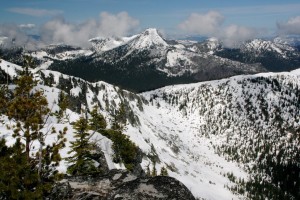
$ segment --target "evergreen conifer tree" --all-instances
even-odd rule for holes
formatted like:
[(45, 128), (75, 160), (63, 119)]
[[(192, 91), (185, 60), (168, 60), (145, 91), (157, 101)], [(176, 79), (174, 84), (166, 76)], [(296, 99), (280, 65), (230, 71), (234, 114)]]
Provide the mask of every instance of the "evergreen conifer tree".
[(151, 175), (154, 177), (155, 176), (157, 176), (156, 164), (157, 163), (153, 162), (153, 166)]
[(67, 116), (66, 115), (66, 109), (68, 108), (69, 102), (67, 95), (62, 91), (59, 94), (58, 98), (58, 102), (59, 110), (57, 114), (57, 118), (59, 123), (64, 121), (63, 118), (65, 117), (69, 117)]
[(73, 153), (75, 153), (66, 160), (71, 164), (68, 168), (68, 173), (74, 175), (80, 175), (97, 173), (98, 171), (97, 167), (96, 167), (91, 155), (91, 150), (93, 150), (93, 147), (89, 140), (90, 139), (89, 128), (88, 120), (86, 118), (82, 117), (81, 117), (74, 123), (73, 128), (75, 129), (74, 138), (76, 138), (77, 139), (73, 142), (69, 142), (71, 143), (69, 154)]
[(0, 178), (0, 199), (41, 199), (43, 195), (43, 185), (39, 184), (38, 179), (38, 175), (37, 170), (31, 167), (33, 165), (28, 164), (26, 155), (24, 152), (24, 146), (18, 138), (16, 142), (12, 147), (7, 147), (5, 143), (6, 142), (3, 138), (0, 143), (0, 171), (1, 169)]
[(105, 119), (101, 113), (99, 113), (98, 108), (98, 106), (94, 106), (90, 114), (91, 114), (91, 118), (89, 120), (89, 125), (91, 130), (101, 133), (104, 129), (106, 129), (107, 124)]
[[(66, 133), (66, 129), (59, 132), (56, 142), (50, 145), (45, 148), (45, 143), (47, 135), (56, 132), (55, 129), (50, 129), (47, 133), (41, 130), (46, 127), (47, 117), (49, 117), (50, 113), (47, 100), (43, 95), (43, 91), (34, 88), (37, 84), (29, 70), (29, 64), (32, 64), (32, 59), (25, 57), (25, 68), (21, 75), (16, 82), (16, 88), (14, 89), (13, 96), (9, 99), (2, 95), (1, 101), (3, 101), (7, 106), (7, 108), (1, 112), (8, 116), (10, 120), (14, 121), (16, 125), (12, 127), (14, 132), (13, 136), (16, 140), (16, 144), (11, 148), (6, 147), (8, 150), (8, 154), (0, 158), (5, 160), (4, 161), (0, 168), (1, 173), (5, 174), (14, 173), (10, 175), (16, 179), (9, 179), (5, 176), (0, 176), (0, 183), (5, 182), (11, 192), (4, 192), (2, 197), (5, 199), (40, 199), (49, 192), (53, 183), (59, 178), (59, 174), (55, 168), (61, 159), (59, 153), (59, 149), (63, 147), (65, 142), (64, 134)], [(34, 155), (31, 150), (32, 145), (34, 141), (38, 141), (40, 145), (38, 152)], [(5, 163), (9, 163), (9, 166), (14, 169), (8, 169)], [(0, 193), (8, 190), (0, 188), (1, 189)], [(2, 147), (5, 148), (5, 147), (2, 141)], [(13, 190), (18, 192), (12, 192)]]
[(150, 167), (149, 166), (150, 164), (147, 165), (146, 174), (149, 178), (151, 175)]
[(122, 131), (126, 123), (126, 112), (124, 103), (123, 102), (119, 104), (119, 108), (116, 112), (113, 117), (112, 128), (113, 130), (117, 130)]
[(168, 176), (168, 172), (166, 168), (164, 166), (161, 168), (160, 175), (163, 176)]

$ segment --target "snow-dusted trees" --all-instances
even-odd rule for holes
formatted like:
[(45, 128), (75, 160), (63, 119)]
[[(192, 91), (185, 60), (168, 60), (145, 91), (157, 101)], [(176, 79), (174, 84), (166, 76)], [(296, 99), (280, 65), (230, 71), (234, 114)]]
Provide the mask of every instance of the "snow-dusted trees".
[[(64, 135), (67, 129), (65, 129), (57, 134), (56, 142), (48, 145), (45, 142), (48, 135), (56, 132), (54, 128), (49, 127), (46, 122), (50, 114), (47, 100), (44, 95), (42, 90), (36, 88), (37, 83), (30, 72), (29, 67), (33, 65), (31, 57), (25, 57), (25, 67), (22, 73), (16, 81), (16, 85), (11, 98), (6, 95), (1, 95), (1, 101), (5, 103), (6, 107), (1, 113), (7, 115), (10, 120), (15, 123), (11, 127), (14, 133), (13, 136), (16, 140), (16, 144), (12, 147), (7, 147), (3, 146), (3, 148), (8, 148), (7, 155), (1, 158), (9, 163), (10, 169), (5, 164), (0, 166), (1, 173), (5, 174), (14, 173), (10, 176), (18, 177), (16, 180), (12, 179), (7, 183), (9, 186), (11, 191), (17, 191), (18, 194), (14, 194), (14, 192), (4, 194), (3, 199), (22, 199), (28, 195), (33, 197), (30, 199), (38, 199), (49, 192), (54, 181), (59, 178), (59, 174), (55, 168), (59, 163), (61, 159), (59, 153), (59, 149), (63, 147), (65, 142)], [(7, 177), (1, 177), (0, 182), (5, 181)], [(10, 159), (13, 158), (20, 160), (18, 163)], [(17, 195), (16, 197), (10, 196), (8, 195)], [(35, 147), (39, 147), (37, 151)]]

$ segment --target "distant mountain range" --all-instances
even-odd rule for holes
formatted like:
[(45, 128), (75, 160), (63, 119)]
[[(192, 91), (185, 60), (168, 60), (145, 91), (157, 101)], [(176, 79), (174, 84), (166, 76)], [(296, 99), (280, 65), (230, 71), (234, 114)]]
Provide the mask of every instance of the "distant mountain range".
[[(290, 37), (282, 38), (277, 37), (271, 40), (256, 39), (251, 41), (246, 42), (235, 48), (227, 48), (223, 46), (221, 42), (214, 38), (210, 38), (199, 42), (188, 40), (167, 40), (161, 36), (156, 29), (150, 28), (139, 34), (128, 37), (117, 38), (115, 37), (89, 39), (93, 47), (88, 50), (63, 44), (57, 45), (51, 45), (44, 49), (27, 53), (34, 57), (38, 66), (44, 69), (49, 69), (57, 71), (82, 78), (93, 82), (102, 80), (132, 91), (144, 91), (174, 84), (189, 83), (219, 79), (242, 74), (252, 74), (269, 71), (276, 72), (293, 70), (300, 66), (300, 55), (298, 39)], [(19, 52), (15, 53), (3, 53), (2, 57), (15, 63), (22, 64), (22, 58), (17, 56)]]

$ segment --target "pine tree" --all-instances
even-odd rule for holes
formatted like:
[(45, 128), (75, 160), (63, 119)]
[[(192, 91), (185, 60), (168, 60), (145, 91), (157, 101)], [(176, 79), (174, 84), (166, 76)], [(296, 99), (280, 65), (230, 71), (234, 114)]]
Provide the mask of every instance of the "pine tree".
[(0, 109), (0, 113), (6, 113), (9, 100), (9, 91), (7, 85), (1, 85), (0, 88), (0, 105), (1, 105)]
[(62, 122), (64, 117), (69, 117), (67, 116), (66, 115), (66, 109), (68, 108), (69, 102), (67, 95), (62, 91), (59, 94), (58, 98), (58, 102), (59, 110), (57, 114), (57, 118), (59, 123)]
[(89, 114), (91, 114), (91, 118), (89, 119), (89, 123), (90, 129), (94, 131), (99, 132), (104, 131), (102, 130), (106, 129), (107, 124), (105, 119), (101, 113), (99, 113), (98, 108), (98, 106), (94, 106), (92, 112)]
[[(25, 149), (27, 157), (29, 163), (30, 143), (35, 140), (41, 135), (40, 131), (45, 125), (44, 117), (48, 115), (50, 111), (48, 107), (48, 103), (41, 90), (35, 91), (34, 92), (34, 88), (37, 84), (32, 75), (29, 71), (28, 66), (26, 66), (23, 75), (19, 77), (16, 82), (16, 86), (13, 99), (9, 102), (8, 107), (8, 112), (7, 114), (9, 118), (14, 120), (17, 122), (17, 126), (14, 132), (14, 137), (20, 137), (25, 139)], [(29, 59), (28, 63), (32, 62)]]
[(168, 176), (168, 172), (166, 168), (164, 166), (161, 168), (160, 175), (163, 176)]
[(146, 172), (146, 176), (150, 177), (151, 175), (150, 166), (149, 168), (150, 162), (147, 166)]
[(71, 143), (69, 154), (74, 153), (73, 155), (66, 159), (71, 164), (68, 168), (68, 173), (74, 175), (78, 175), (91, 174), (99, 172), (99, 171), (95, 165), (94, 161), (92, 158), (91, 154), (91, 150), (93, 150), (93, 148), (90, 142), (89, 141), (90, 138), (88, 121), (85, 117), (81, 117), (74, 123), (73, 127), (76, 131), (73, 137), (77, 139), (73, 142), (69, 142)]
[[(59, 174), (55, 168), (61, 159), (59, 155), (59, 151), (64, 145), (65, 141), (64, 134), (66, 133), (66, 129), (59, 132), (56, 142), (50, 145), (45, 148), (45, 142), (48, 135), (56, 132), (55, 129), (51, 129), (47, 132), (42, 131), (42, 129), (47, 128), (47, 118), (49, 117), (50, 113), (47, 100), (43, 95), (43, 91), (34, 88), (37, 84), (29, 70), (29, 65), (33, 60), (29, 58), (25, 58), (25, 63), (27, 63), (23, 72), (16, 82), (16, 87), (11, 98), (0, 98), (6, 103), (7, 107), (2, 113), (8, 116), (10, 120), (14, 121), (16, 125), (12, 127), (14, 132), (13, 136), (17, 141), (13, 148), (10, 148), (11, 154), (6, 159), (14, 158), (17, 162), (11, 161), (10, 162), (14, 167), (14, 174), (18, 174), (19, 178), (17, 181), (19, 181), (18, 186), (14, 186), (15, 179), (10, 181), (9, 185), (19, 191), (30, 191), (26, 196), (37, 195), (32, 199), (36, 199), (36, 196), (41, 196), (46, 195), (50, 190), (53, 183), (59, 178)], [(36, 140), (40, 145), (39, 151), (34, 156), (31, 152), (30, 148)], [(2, 173), (9, 173), (4, 164), (1, 168)], [(5, 177), (1, 177), (0, 182), (6, 179)], [(14, 199), (15, 197), (9, 196), (8, 199)], [(23, 197), (16, 197), (17, 199), (23, 199)], [(23, 143), (25, 144), (23, 148)]]
[(157, 176), (156, 164), (157, 163), (153, 162), (153, 166), (151, 176), (154, 176), (152, 177)]
[(120, 103), (119, 106), (119, 108), (115, 113), (113, 117), (112, 128), (114, 130), (118, 130), (122, 131), (123, 130), (126, 123), (126, 112), (124, 103)]
[(32, 169), (32, 165), (27, 162), (26, 154), (24, 154), (24, 146), (18, 138), (16, 142), (12, 147), (7, 147), (5, 144), (6, 141), (3, 138), (0, 143), (0, 171), (1, 169), (0, 178), (0, 199), (38, 199), (42, 198), (43, 188), (38, 183), (38, 175), (37, 170)]

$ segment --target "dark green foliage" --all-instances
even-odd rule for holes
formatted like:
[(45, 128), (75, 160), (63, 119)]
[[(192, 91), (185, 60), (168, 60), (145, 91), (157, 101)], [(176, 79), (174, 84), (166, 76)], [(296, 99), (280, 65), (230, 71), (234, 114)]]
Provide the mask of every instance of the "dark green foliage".
[(152, 170), (151, 175), (152, 177), (157, 176), (156, 164), (154, 161)]
[(92, 145), (89, 140), (90, 139), (89, 128), (88, 120), (86, 118), (82, 117), (76, 121), (73, 126), (73, 127), (76, 131), (74, 134), (75, 141), (71, 142), (70, 148), (71, 150), (67, 153), (74, 153), (73, 155), (67, 158), (67, 161), (71, 164), (68, 168), (68, 173), (72, 175), (81, 175), (98, 173), (99, 171), (95, 165), (91, 152), (94, 149)]
[[(227, 100), (231, 98), (222, 90), (221, 85), (215, 93), (220, 92), (217, 97), (219, 102), (226, 102), (225, 110), (216, 118), (210, 117), (210, 110), (214, 110), (214, 101), (206, 108), (202, 108), (208, 110), (206, 114), (209, 124), (203, 132), (210, 134), (218, 134), (227, 129), (231, 129), (232, 134), (227, 136), (224, 142), (215, 149), (230, 160), (234, 160), (251, 166), (252, 167), (246, 168), (251, 175), (252, 180), (242, 189), (254, 195), (254, 200), (258, 195), (260, 199), (282, 199), (287, 197), (297, 199), (300, 197), (300, 172), (299, 127), (299, 90), (298, 86), (289, 81), (286, 77), (278, 75), (274, 77), (255, 77), (246, 79), (238, 82), (242, 91), (242, 102)], [(211, 96), (216, 97), (211, 90), (201, 90), (207, 92), (206, 96)], [(268, 96), (272, 93), (272, 97)], [(217, 125), (218, 129), (214, 129)], [(233, 126), (235, 130), (232, 130)]]
[(147, 166), (146, 173), (146, 174), (149, 178), (151, 176), (151, 172), (149, 164), (150, 165), (149, 163)]
[(123, 162), (125, 166), (128, 170), (132, 170), (134, 165), (137, 153), (138, 150), (136, 145), (124, 134), (120, 131), (116, 130), (105, 130), (101, 132), (101, 134), (112, 140), (113, 144), (112, 148), (113, 148), (115, 154), (114, 155), (114, 162), (118, 163), (119, 162)]
[(17, 125), (14, 131), (14, 137), (21, 137), (25, 138), (26, 145), (25, 149), (28, 160), (29, 158), (30, 146), (31, 142), (38, 138), (40, 133), (38, 132), (44, 127), (44, 117), (48, 115), (50, 111), (48, 107), (48, 103), (41, 90), (32, 93), (32, 91), (37, 84), (37, 82), (33, 79), (33, 75), (30, 73), (28, 68), (32, 61), (30, 58), (26, 58), (26, 65), (22, 75), (17, 79), (16, 84), (17, 85), (14, 91), (14, 95), (12, 99), (8, 102), (7, 111), (7, 116), (11, 119), (16, 121)]
[(168, 172), (166, 168), (164, 166), (161, 168), (160, 175), (163, 176), (168, 176)]
[[(151, 64), (147, 64), (143, 67), (139, 66), (142, 58), (137, 57), (132, 59), (128, 58), (128, 62), (121, 61), (113, 64), (104, 62), (100, 60), (95, 61), (93, 58), (88, 57), (84, 58), (80, 58), (71, 60), (63, 61), (55, 61), (50, 67), (51, 70), (59, 71), (59, 72), (79, 77), (91, 82), (100, 81), (105, 81), (125, 89), (135, 92), (139, 92), (154, 89), (168, 85), (175, 84), (189, 83), (198, 81), (188, 74), (183, 76), (169, 77), (164, 73), (157, 70), (155, 65)], [(143, 62), (146, 62), (146, 58), (144, 58)]]
[(52, 87), (54, 83), (55, 83), (53, 74), (50, 73), (48, 77), (46, 77), (44, 73), (41, 73), (41, 77), (44, 81), (44, 85), (51, 87)]
[[(2, 175), (0, 182), (5, 183), (8, 177), (15, 177), (10, 183), (6, 183), (7, 188), (1, 188), (1, 192), (3, 199), (40, 199), (48, 194), (54, 182), (60, 178), (60, 174), (57, 172), (56, 168), (61, 160), (59, 150), (64, 146), (66, 129), (60, 131), (56, 138), (56, 142), (45, 147), (45, 142), (48, 134), (56, 133), (55, 129), (49, 130), (49, 132), (42, 132), (42, 128), (46, 128), (46, 121), (50, 114), (48, 103), (41, 90), (34, 90), (37, 84), (29, 70), (33, 60), (29, 57), (25, 57), (26, 65), (20, 76), (16, 81), (16, 86), (11, 97), (4, 93), (8, 90), (2, 90), (1, 97), (1, 101), (7, 108), (0, 111), (17, 124), (12, 127), (14, 132), (13, 137), (17, 140), (13, 147), (5, 147), (3, 141), (1, 143), (6, 152), (1, 157), (3, 160), (1, 168)], [(32, 144), (37, 141), (39, 142), (39, 150), (34, 156), (31, 151)]]
[(42, 199), (43, 193), (43, 188), (47, 190), (49, 184), (39, 184), (38, 172), (33, 163), (27, 161), (27, 157), (24, 151), (24, 147), (18, 138), (17, 142), (11, 147), (6, 147), (4, 138), (0, 142), (0, 171), (1, 169), (0, 178), (0, 199)]
[(102, 114), (98, 112), (98, 106), (94, 106), (93, 109), (90, 114), (91, 114), (91, 118), (89, 120), (89, 125), (91, 130), (95, 131), (100, 132), (104, 129), (106, 129), (107, 124), (105, 120), (105, 119)]
[(68, 108), (69, 104), (69, 100), (67, 95), (62, 91), (59, 94), (58, 98), (58, 102), (59, 110), (56, 116), (57, 116), (58, 122), (63, 122), (63, 118), (69, 116), (66, 116), (66, 109)]
[(226, 58), (244, 63), (261, 63), (267, 70), (275, 72), (292, 70), (298, 68), (300, 61), (299, 57), (297, 54), (293, 54), (293, 52), (289, 52), (288, 57), (288, 59), (284, 58), (280, 55), (281, 56), (277, 56), (277, 52), (268, 51), (262, 52), (263, 53), (257, 55), (257, 54), (249, 52), (244, 52), (240, 49), (227, 49), (225, 48), (220, 51), (216, 51), (216, 55), (220, 56), (221, 57)]
[(123, 129), (125, 125), (127, 120), (126, 116), (126, 112), (124, 103), (120, 103), (119, 105), (119, 109), (117, 110), (113, 116), (112, 129), (115, 130), (123, 130)]
[(12, 63), (22, 66), (24, 63), (24, 57), (23, 55), (24, 51), (22, 47), (6, 48), (5, 49), (0, 47), (0, 52), (1, 58)]
[(235, 183), (236, 185), (229, 187), (227, 186), (229, 190), (231, 190), (233, 193), (245, 195), (247, 198), (252, 199), (275, 199), (286, 200), (295, 199), (295, 197), (294, 197), (288, 193), (283, 192), (283, 190), (273, 184), (263, 180), (259, 178), (251, 179), (248, 181), (244, 181), (244, 179), (239, 179), (232, 174), (233, 173), (228, 173), (227, 176), (231, 182)]
[(6, 113), (7, 111), (7, 107), (11, 97), (11, 93), (8, 89), (7, 85), (1, 85), (0, 88), (0, 105), (1, 105), (0, 109), (0, 113)]

